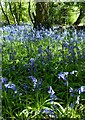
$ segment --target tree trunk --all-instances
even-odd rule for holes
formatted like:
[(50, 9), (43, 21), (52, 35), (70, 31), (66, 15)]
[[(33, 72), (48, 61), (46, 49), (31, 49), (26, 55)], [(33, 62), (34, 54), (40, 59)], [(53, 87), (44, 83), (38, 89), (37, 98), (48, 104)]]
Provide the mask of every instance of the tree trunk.
[[(20, 21), (18, 20), (20, 19), (19, 16), (19, 12), (17, 8), (17, 3), (14, 2), (14, 12), (17, 24), (19, 25)], [(21, 6), (20, 5), (20, 7), (21, 7)]]
[(28, 13), (30, 18), (33, 25), (35, 25), (35, 22), (32, 17), (31, 12), (30, 13), (31, 7), (30, 2), (28, 2)]
[(73, 25), (78, 26), (81, 22), (81, 21), (84, 16), (84, 14), (81, 8), (80, 10), (80, 14), (77, 19), (74, 23)]
[(19, 22), (19, 24), (22, 17), (22, 11), (21, 6), (22, 8), (21, 0), (19, 3), (19, 17), (18, 15)]
[(2, 6), (1, 1), (0, 3), (1, 9), (6, 19), (8, 25), (9, 24), (10, 26), (10, 22), (9, 19)]
[(11, 4), (12, 3), (8, 2), (10, 11), (13, 18), (14, 23), (16, 23), (16, 20), (14, 14), (12, 10)]
[(77, 19), (74, 23), (73, 25), (78, 26), (81, 22), (82, 18), (84, 18), (85, 14), (85, 3), (83, 3), (82, 5), (81, 3), (80, 13)]
[(49, 3), (43, 2), (37, 2), (36, 5), (36, 11), (35, 24), (36, 29), (37, 28), (41, 28), (39, 27), (44, 26), (45, 28), (49, 28), (49, 19), (48, 21), (49, 15)]

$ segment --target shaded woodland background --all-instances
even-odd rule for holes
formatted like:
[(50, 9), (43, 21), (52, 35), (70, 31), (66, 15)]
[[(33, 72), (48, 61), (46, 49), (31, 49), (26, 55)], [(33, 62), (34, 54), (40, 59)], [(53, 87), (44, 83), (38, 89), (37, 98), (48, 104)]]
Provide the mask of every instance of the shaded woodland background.
[(36, 28), (41, 26), (39, 25), (45, 26), (43, 27), (48, 28), (54, 26), (72, 26), (70, 25), (76, 26), (81, 25), (85, 25), (85, 2), (46, 2), (26, 2), (0, 2), (0, 16), (1, 14), (0, 21), (0, 26), (14, 24), (28, 23), (32, 23), (32, 25)]

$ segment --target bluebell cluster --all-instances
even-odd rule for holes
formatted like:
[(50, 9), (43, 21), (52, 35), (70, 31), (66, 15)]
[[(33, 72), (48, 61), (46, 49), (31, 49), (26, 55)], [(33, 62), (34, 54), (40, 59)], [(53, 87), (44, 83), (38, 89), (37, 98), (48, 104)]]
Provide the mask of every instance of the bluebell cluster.
[[(58, 74), (58, 78), (65, 81), (68, 81), (68, 75), (73, 75), (77, 76), (77, 71), (75, 70), (71, 72), (61, 72)], [(85, 86), (82, 86), (76, 90), (75, 89), (74, 91), (72, 87), (70, 87), (69, 92), (78, 92), (80, 94), (83, 92), (85, 92)]]
[[(63, 52), (64, 50), (68, 51), (65, 55), (64, 57), (61, 53), (60, 53), (64, 59), (63, 60), (65, 63), (66, 65), (68, 62), (73, 63), (71, 62), (75, 63), (78, 62), (78, 59), (82, 59), (85, 58), (85, 54), (84, 50), (85, 48), (83, 47), (78, 47), (84, 42), (85, 38), (85, 32), (82, 30), (77, 31), (77, 30), (74, 29), (70, 30), (71, 29), (67, 30), (66, 29), (64, 30), (59, 31), (56, 29), (51, 29), (51, 28), (48, 30), (42, 27), (42, 28), (43, 29), (39, 30), (34, 29), (31, 25), (25, 24), (20, 25), (22, 26), (16, 25), (3, 26), (2, 28), (1, 28), (3, 32), (1, 33), (3, 33), (1, 37), (2, 41), (4, 39), (5, 41), (9, 41), (10, 42), (14, 40), (15, 41), (20, 41), (24, 42), (26, 48), (27, 46), (26, 41), (31, 41), (42, 40), (44, 39), (45, 41), (48, 37), (49, 38), (49, 42), (53, 43), (52, 44), (52, 48), (53, 47), (56, 45), (52, 42), (54, 41), (58, 41), (61, 46), (62, 43), (62, 48)], [(49, 60), (52, 56), (52, 54), (50, 50), (49, 49), (49, 45), (46, 50), (46, 52), (48, 56), (48, 62)], [(42, 50), (42, 46), (39, 46), (38, 51), (39, 54), (45, 52)], [(61, 51), (61, 47), (58, 46), (59, 51)], [(14, 59), (11, 57), (10, 55), (11, 59)], [(32, 65), (32, 63), (29, 64)]]
[[(55, 100), (57, 100), (57, 98), (53, 89), (52, 86), (50, 86), (48, 92), (50, 95), (50, 103), (52, 104), (53, 110), (54, 111), (49, 111), (49, 114), (53, 116), (54, 115), (56, 119), (58, 117), (54, 114), (57, 109), (54, 103)], [(45, 112), (45, 111), (44, 110), (44, 112)], [(50, 114), (50, 112), (51, 112), (51, 113)]]
[(58, 116), (56, 115), (54, 115), (54, 111), (50, 109), (44, 109), (41, 111), (44, 115), (45, 114), (52, 118), (58, 118)]
[(5, 78), (1, 77), (2, 83), (5, 87), (7, 92), (8, 90), (9, 89), (13, 89), (11, 90), (16, 91), (16, 85), (10, 82), (9, 83), (7, 78)]
[(19, 40), (23, 41), (31, 39), (29, 40), (31, 41), (35, 41), (36, 39), (41, 40), (46, 37), (51, 37), (55, 39), (57, 37), (57, 33), (56, 35), (50, 28), (49, 32), (47, 29), (42, 28), (42, 30), (38, 31), (37, 29), (37, 32), (35, 28), (34, 30), (33, 27), (27, 24), (21, 26), (17, 25), (11, 26), (12, 25), (7, 26), (3, 26), (2, 28), (3, 34), (2, 38), (3, 36), (4, 40), (9, 40), (10, 41), (15, 40)]
[(37, 79), (33, 76), (29, 76), (29, 77), (32, 81), (34, 84), (33, 83), (34, 87), (35, 87), (37, 83)]
[(60, 72), (58, 75), (59, 80), (61, 78), (64, 80), (66, 80), (66, 77), (64, 76), (68, 75), (68, 72)]
[(70, 87), (69, 92), (78, 92), (78, 94), (80, 94), (84, 92), (85, 92), (85, 86), (81, 86), (80, 88), (74, 90), (72, 89), (74, 88)]
[(4, 85), (7, 89), (11, 89), (15, 91), (16, 89), (15, 84), (11, 83), (13, 84), (9, 83)]
[[(32, 25), (27, 24), (23, 24), (20, 26), (16, 24), (17, 25), (10, 25), (1, 27), (2, 33), (3, 33), (1, 37), (1, 39), (4, 38), (4, 40), (12, 41), (13, 40), (18, 40), (16, 41), (20, 40), (24, 42), (26, 40), (35, 41), (36, 39), (39, 40), (45, 39), (45, 37), (47, 37), (53, 40), (57, 40), (55, 39), (60, 40), (58, 41), (65, 39), (63, 38), (68, 39), (67, 35), (68, 36), (69, 36), (71, 37), (71, 41), (69, 42), (73, 41), (78, 42), (79, 38), (80, 39), (83, 41), (85, 38), (85, 32), (82, 30), (81, 30), (77, 32), (74, 28), (72, 31), (72, 35), (70, 36), (70, 31), (65, 29), (64, 31), (63, 29), (63, 33), (61, 29), (60, 33), (57, 28), (55, 29), (56, 28), (51, 28), (48, 30), (43, 27), (42, 28), (41, 30), (37, 30), (32, 27)], [(65, 46), (68, 44), (66, 43), (64, 46)]]
[(48, 92), (50, 95), (51, 102), (52, 104), (53, 100), (57, 100), (57, 99), (56, 95), (53, 94), (55, 93), (54, 90), (53, 91), (52, 86), (50, 86)]
[[(21, 55), (21, 58), (17, 59), (16, 58), (17, 54), (14, 49), (12, 52), (14, 53), (10, 53), (10, 51), (7, 51), (9, 55), (5, 57), (11, 56), (9, 58), (11, 62), (14, 62), (14, 66), (10, 64), (10, 68), (6, 68), (7, 75), (8, 74), (9, 74), (11, 70), (12, 74), (14, 72), (16, 73), (14, 75), (18, 73), (17, 69), (19, 68), (19, 71), (22, 70), (22, 74), (26, 75), (26, 79), (24, 78), (20, 78), (21, 81), (20, 81), (22, 85), (21, 84), (23, 90), (21, 91), (19, 91), (20, 88), (13, 83), (8, 81), (8, 79), (3, 77), (1, 78), (2, 84), (8, 92), (10, 88), (12, 90), (16, 93), (20, 92), (19, 93), (19, 95), (22, 96), (24, 92), (28, 94), (30, 90), (28, 89), (32, 89), (32, 93), (36, 92), (37, 90), (40, 92), (44, 91), (43, 90), (43, 88), (42, 88), (45, 77), (50, 77), (49, 76), (49, 74), (55, 74), (55, 76), (52, 76), (51, 80), (48, 81), (48, 79), (46, 78), (47, 79), (47, 84), (45, 85), (49, 84), (49, 87), (48, 91), (46, 91), (50, 98), (50, 104), (52, 105), (53, 109), (47, 109), (47, 108), (42, 110), (42, 113), (48, 114), (50, 116), (56, 116), (57, 119), (57, 116), (53, 113), (55, 113), (57, 109), (54, 103), (58, 100), (58, 96), (57, 98), (56, 93), (53, 89), (51, 85), (52, 85), (50, 82), (50, 85), (48, 82), (52, 80), (58, 81), (59, 79), (60, 84), (64, 83), (65, 87), (64, 85), (65, 89), (67, 84), (69, 94), (71, 94), (73, 98), (77, 92), (77, 98), (76, 103), (80, 104), (79, 103), (80, 99), (80, 95), (85, 92), (85, 86), (83, 85), (80, 86), (75, 89), (71, 86), (69, 85), (68, 87), (69, 80), (69, 76), (76, 76), (77, 78), (78, 72), (76, 68), (71, 72), (72, 71), (68, 72), (62, 70), (61, 72), (55, 72), (58, 64), (60, 64), (59, 68), (60, 67), (64, 64), (66, 65), (73, 63), (73, 64), (77, 63), (80, 58), (81, 60), (85, 57), (85, 53), (84, 51), (85, 49), (82, 43), (84, 42), (85, 38), (85, 32), (81, 30), (77, 31), (75, 29), (71, 30), (63, 30), (65, 29), (59, 31), (55, 28), (51, 29), (48, 30), (42, 27), (42, 29), (41, 30), (37, 30), (32, 27), (33, 26), (26, 24), (24, 24), (20, 26), (18, 25), (14, 25), (4, 26), (1, 28), (3, 32), (2, 36), (0, 36), (0, 39), (4, 40), (2, 41), (4, 42), (8, 41), (10, 43), (9, 44), (13, 42), (11, 41), (20, 41), (24, 43), (23, 47), (24, 46), (28, 52), (25, 56)], [(30, 49), (27, 43), (27, 42), (31, 41), (33, 43), (37, 41), (43, 40), (46, 42), (47, 38), (48, 39), (49, 43), (53, 43), (50, 45), (48, 44), (45, 49), (40, 43), (36, 50), (37, 51), (37, 55), (29, 57), (29, 51), (32, 51), (32, 49)], [(27, 84), (29, 80), (31, 81), (29, 86), (28, 84)], [(35, 75), (37, 74), (41, 75), (42, 73), (42, 76)], [(60, 59), (57, 58), (61, 57), (61, 59)], [(22, 53), (24, 52), (23, 50)], [(39, 62), (39, 67), (38, 65)], [(39, 69), (40, 71), (37, 70)], [(46, 85), (46, 87), (45, 90), (47, 87)], [(14, 58), (15, 56), (15, 60)], [(24, 80), (24, 84), (23, 82)]]
[(35, 62), (34, 58), (31, 58), (30, 61), (30, 66), (34, 67), (34, 62)]
[(35, 89), (41, 90), (42, 79), (41, 77), (38, 81), (34, 76), (29, 76), (29, 77), (33, 83), (33, 87), (34, 87), (33, 91), (37, 90)]
[[(81, 48), (78, 47), (79, 44), (82, 44), (82, 40), (83, 42), (85, 39), (85, 32), (82, 30), (76, 31), (78, 30), (73, 29), (72, 31), (70, 30), (65, 29), (64, 31), (64, 28), (62, 33), (62, 30), (60, 31), (58, 31), (58, 29), (54, 27), (54, 28), (51, 29), (51, 28), (48, 30), (43, 27), (42, 28), (41, 30), (37, 30), (32, 27), (32, 25), (27, 24), (23, 24), (20, 26), (16, 24), (17, 25), (10, 25), (1, 27), (0, 30), (2, 30), (2, 34), (3, 33), (0, 37), (3, 41), (4, 38), (5, 42), (7, 40), (11, 42), (12, 40), (17, 41), (19, 40), (24, 42), (25, 41), (27, 40), (34, 41), (37, 39), (38, 40), (42, 40), (48, 37), (51, 43), (52, 41), (50, 40), (56, 40), (60, 42), (61, 43), (62, 41), (62, 49), (68, 49), (68, 54), (66, 54), (66, 60), (70, 60), (70, 57), (72, 57), (74, 60), (78, 60), (74, 58), (77, 57), (81, 58), (85, 56), (84, 50), (83, 52), (81, 52)], [(65, 80), (63, 81), (65, 82), (67, 78), (65, 77), (69, 74), (74, 74), (74, 71), (76, 74), (76, 70), (69, 73), (67, 72), (60, 72), (60, 74), (58, 74), (58, 78), (61, 79)], [(49, 60), (52, 56), (52, 52), (50, 50), (49, 45), (48, 45), (45, 51), (47, 55), (48, 57), (48, 62)], [(34, 71), (36, 71), (35, 68), (35, 60), (36, 59), (32, 58), (29, 60), (29, 64), (33, 69), (34, 67)], [(42, 55), (42, 54), (44, 51), (41, 46), (38, 47), (38, 52), (41, 56), (42, 58), (42, 62), (45, 63), (44, 59)], [(36, 82), (33, 77), (34, 76), (30, 76), (30, 79), (34, 82), (34, 86), (36, 86)], [(12, 70), (15, 70), (15, 66), (12, 66)], [(3, 78), (3, 82), (6, 82), (6, 79)], [(25, 67), (28, 65), (23, 65), (23, 67)], [(69, 38), (70, 36), (70, 40)], [(59, 49), (61, 49), (60, 47)], [(75, 50), (76, 48), (76, 52)], [(77, 56), (76, 54), (77, 52)], [(69, 55), (71, 54), (71, 56)], [(26, 43), (25, 44), (26, 46)]]
[(2, 84), (6, 84), (8, 81), (8, 79), (6, 78), (1, 77), (2, 83)]
[(85, 86), (81, 86), (80, 88), (74, 89), (72, 87), (69, 86), (71, 85), (68, 86), (69, 81), (68, 76), (69, 75), (73, 75), (77, 76), (77, 71), (75, 70), (71, 72), (61, 72), (58, 74), (58, 78), (64, 81), (64, 85), (66, 85), (71, 88), (69, 88), (69, 92), (70, 92), (72, 97), (76, 96), (74, 95), (77, 94), (77, 102), (75, 102), (79, 104), (80, 98), (80, 94), (85, 92)]
[(84, 91), (85, 93), (85, 86), (81, 86), (78, 90), (79, 94), (83, 93)]

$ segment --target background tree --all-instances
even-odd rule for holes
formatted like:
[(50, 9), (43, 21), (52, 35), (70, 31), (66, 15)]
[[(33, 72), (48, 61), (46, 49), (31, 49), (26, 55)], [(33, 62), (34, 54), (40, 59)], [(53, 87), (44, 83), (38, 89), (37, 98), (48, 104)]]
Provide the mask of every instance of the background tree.
[(29, 23), (31, 22), (35, 28), (40, 28), (40, 25), (45, 26), (43, 27), (47, 28), (58, 25), (64, 26), (69, 25), (80, 25), (78, 24), (82, 23), (82, 19), (84, 22), (85, 16), (85, 3), (83, 2), (84, 3), (74, 2), (76, 3), (72, 2), (51, 2), (53, 3), (49, 2), (29, 2), (27, 3), (23, 2), (19, 1), (21, 2), (0, 2), (0, 13), (2, 14), (1, 21), (7, 24), (19, 24), (23, 22), (25, 23)]
[(76, 26), (80, 24), (82, 20), (85, 16), (85, 2), (81, 3), (77, 3), (76, 5), (79, 7), (80, 11), (79, 15), (77, 19), (74, 23), (75, 26), (76, 24)]
[(48, 21), (49, 17), (49, 3), (43, 2), (36, 2), (35, 5), (35, 12), (30, 13), (32, 12), (30, 12), (31, 8), (31, 4), (29, 1), (28, 11), (31, 21), (33, 24), (35, 28), (40, 28), (42, 26), (46, 27), (44, 28), (49, 28), (49, 19)]
[(36, 19), (35, 17), (36, 21), (35, 20), (36, 27), (39, 26), (40, 26), (40, 24), (45, 27), (47, 28), (51, 27), (49, 25), (49, 19), (48, 21), (49, 15), (49, 3), (43, 2), (39, 3), (41, 2), (37, 2), (36, 5)]
[(7, 3), (5, 3), (5, 11), (4, 9), (1, 2), (0, 3), (1, 9), (5, 19), (6, 19), (8, 25), (9, 23), (10, 25), (10, 21), (8, 17), (7, 12), (5, 12), (7, 9)]
[(0, 2), (0, 6), (1, 20), (0, 21), (1, 21), (6, 24), (20, 24), (21, 22), (25, 22), (29, 21), (29, 18), (27, 8), (28, 7), (26, 3), (22, 2)]

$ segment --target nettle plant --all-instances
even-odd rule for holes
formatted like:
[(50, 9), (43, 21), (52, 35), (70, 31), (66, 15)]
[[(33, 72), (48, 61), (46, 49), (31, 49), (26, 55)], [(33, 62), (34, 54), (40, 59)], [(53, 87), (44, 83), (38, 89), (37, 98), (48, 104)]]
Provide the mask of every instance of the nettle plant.
[(35, 120), (42, 119), (46, 119), (69, 118), (83, 118), (85, 113), (85, 108), (84, 104), (85, 98), (85, 85), (84, 81), (85, 75), (84, 76), (85, 70), (85, 66), (84, 68), (85, 62), (85, 56), (84, 52), (85, 46), (84, 47), (85, 36), (85, 32), (81, 30), (79, 31), (78, 31), (74, 29), (68, 29), (58, 31), (58, 29), (53, 30), (51, 29), (48, 30), (43, 28), (39, 31), (32, 28), (33, 27), (27, 24), (23, 24), (22, 26), (17, 25), (9, 26), (3, 26), (2, 28), (3, 34), (1, 37), (2, 41), (3, 39), (2, 50), (2, 54), (3, 52), (2, 59), (2, 75), (1, 79), (2, 83), (2, 95), (3, 103), (2, 101), (3, 107), (2, 106), (3, 118), (6, 119), (31, 119)]

